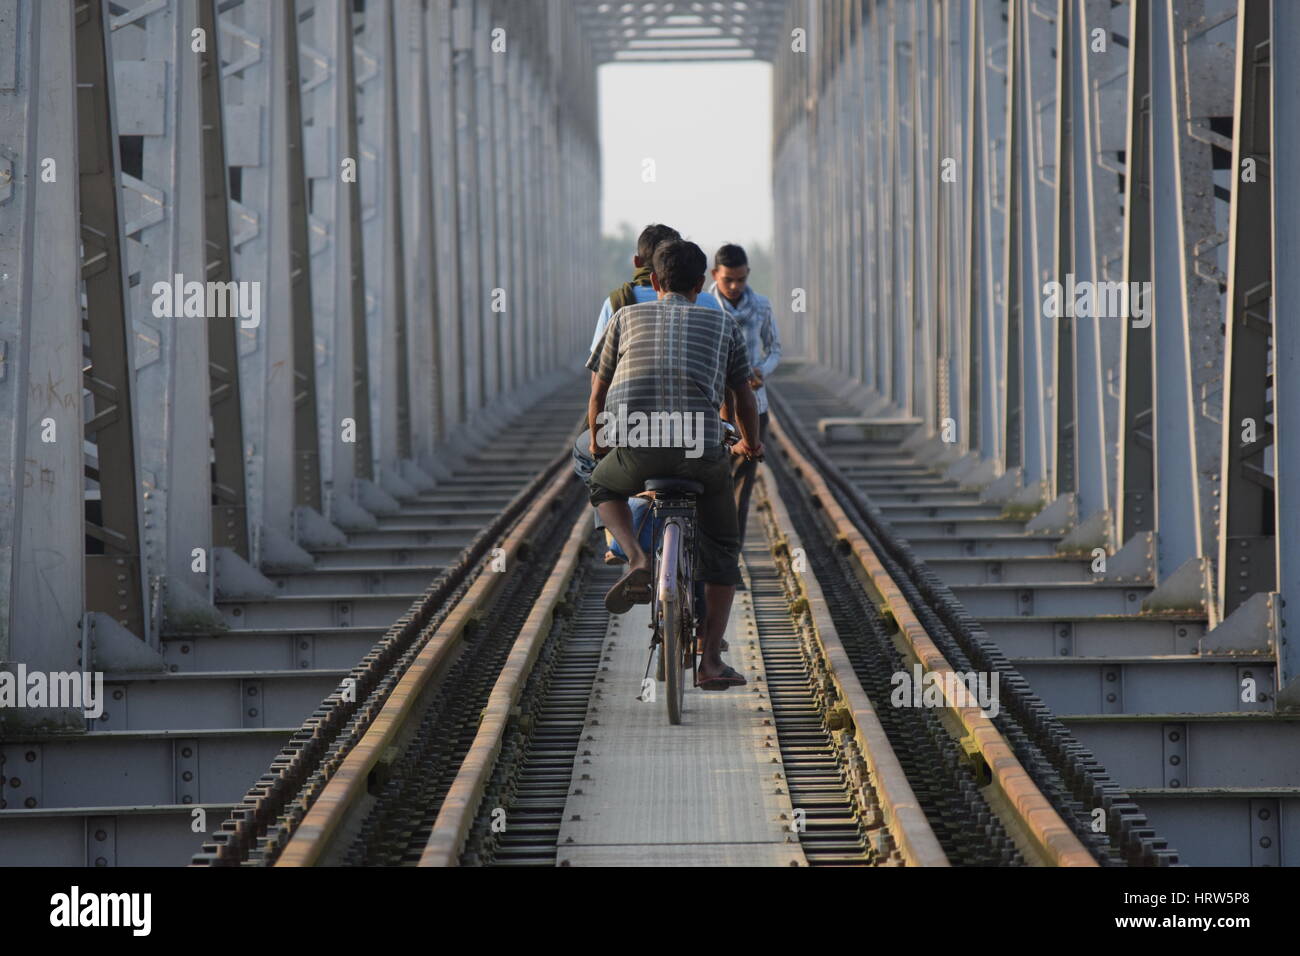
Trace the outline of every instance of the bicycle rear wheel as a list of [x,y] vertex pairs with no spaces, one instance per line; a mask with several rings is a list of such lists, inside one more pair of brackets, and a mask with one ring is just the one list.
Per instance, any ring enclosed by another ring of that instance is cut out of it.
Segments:
[[681,527],[673,521],[665,527],[657,585],[660,611],[661,656],[667,708],[670,724],[677,725],[681,723],[684,701],[683,643],[684,625],[684,596],[681,592],[678,570],[680,566]]
[[684,699],[684,675],[682,666],[681,609],[679,600],[672,600],[663,604],[663,644],[661,650],[664,663],[664,676],[665,692],[670,723],[676,725],[681,724]]

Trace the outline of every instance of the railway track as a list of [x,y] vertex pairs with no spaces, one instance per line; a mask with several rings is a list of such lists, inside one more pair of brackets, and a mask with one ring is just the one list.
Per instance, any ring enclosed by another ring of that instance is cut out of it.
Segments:
[[[588,751],[582,747],[582,732],[590,704],[599,700],[606,682],[599,665],[608,623],[602,597],[618,573],[586,559],[585,579],[577,588],[576,612],[547,650],[554,664],[539,666],[521,698],[520,719],[507,738],[458,860],[463,865],[512,866],[556,866],[566,804],[574,788],[574,767],[580,779]],[[859,805],[827,722],[828,708],[821,699],[803,646],[803,636],[790,615],[790,593],[767,541],[745,551],[748,603],[753,609],[754,628],[748,639],[764,660],[765,698],[770,701],[771,746],[779,753],[791,805],[800,811],[797,837],[810,865],[866,865],[876,857],[865,822],[866,808]],[[494,831],[493,820],[500,816],[525,822]],[[671,727],[664,730],[671,747]]]
[[[333,769],[342,748],[367,725],[422,642],[424,632],[439,621],[451,597],[465,592],[481,565],[493,558],[492,550],[567,462],[556,450],[578,419],[578,406],[569,387],[550,395],[540,395],[532,408],[500,427],[510,436],[508,449],[489,446],[469,455],[435,490],[419,495],[386,521],[377,538],[354,538],[325,556],[325,563],[368,561],[407,566],[437,556],[444,563],[417,568],[423,591],[396,597],[398,613],[345,627],[315,628],[301,622],[290,630],[296,641],[347,636],[350,650],[322,693],[295,713],[302,726],[286,727],[262,744],[254,765],[209,782],[234,791],[218,809],[226,819],[196,855],[191,838],[188,851],[196,865],[237,865],[260,859],[268,832],[271,844],[299,811],[295,802],[314,792]],[[235,644],[228,654],[256,655],[274,635],[253,629],[235,630],[207,640]],[[454,537],[447,537],[443,529],[450,522],[460,529]],[[382,582],[388,570],[380,567],[375,573]]]
[[[431,588],[421,608],[394,625],[392,651],[369,656],[358,671],[357,702],[335,693],[304,727],[224,828],[228,839],[207,846],[194,862],[207,865],[562,866],[606,862],[705,862],[780,865],[1158,865],[1178,862],[1138,809],[1066,733],[992,644],[973,636],[969,617],[825,457],[788,403],[780,401],[743,561],[747,585],[739,594],[729,633],[732,660],[748,672],[750,685],[722,696],[691,690],[686,728],[671,728],[653,700],[634,699],[649,636],[634,618],[610,618],[602,598],[618,572],[598,562],[604,546],[592,531],[583,488],[568,470],[568,443],[462,558],[463,575]],[[736,821],[709,808],[715,786],[741,788]],[[896,696],[901,677],[938,677],[939,693]],[[712,777],[707,755],[737,762]],[[983,673],[994,695],[971,694]]]
[[[848,409],[826,389],[796,374],[772,403],[781,421],[793,424],[790,429],[775,428],[784,463],[777,469],[815,488],[816,504],[838,533],[848,529],[862,536],[861,546],[846,549],[876,558],[881,566],[873,571],[860,562],[869,576],[898,585],[885,604],[891,616],[912,615],[942,659],[961,672],[999,675],[1000,711],[992,720],[992,733],[1001,737],[1007,754],[1020,764],[1060,819],[1097,862],[1104,865],[1174,865],[1179,856],[1155,831],[1127,792],[1111,780],[1095,756],[1074,739],[955,596],[865,493],[810,436],[816,419],[846,414]],[[911,490],[932,480],[932,470],[909,461],[900,441],[841,445],[841,452],[851,456],[858,481],[876,479],[873,487],[914,498]],[[950,515],[922,526],[953,534],[1000,533],[1005,529],[987,526],[989,517],[978,512],[968,520],[987,523],[974,532]],[[995,767],[981,739],[977,739],[986,766]]]

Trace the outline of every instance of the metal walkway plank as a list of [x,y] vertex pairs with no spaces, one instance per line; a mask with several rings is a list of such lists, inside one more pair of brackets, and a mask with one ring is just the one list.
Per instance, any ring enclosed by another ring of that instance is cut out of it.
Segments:
[[763,674],[750,593],[738,592],[726,638],[732,648],[725,657],[750,680],[747,686],[719,693],[687,688],[683,725],[670,726],[661,695],[653,703],[638,700],[647,659],[649,605],[638,605],[624,617],[611,617],[606,640],[606,659],[587,716],[559,838],[558,865],[709,866],[739,865],[768,866],[807,865],[801,848],[789,826],[792,813]]

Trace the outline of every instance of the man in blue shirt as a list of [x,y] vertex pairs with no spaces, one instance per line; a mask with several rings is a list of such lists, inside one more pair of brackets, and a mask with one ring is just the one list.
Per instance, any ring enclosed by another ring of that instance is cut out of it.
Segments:
[[[781,356],[781,346],[769,300],[748,287],[749,269],[746,251],[738,245],[726,244],[717,250],[712,276],[715,280],[709,291],[716,293],[724,312],[736,319],[744,336],[753,367],[749,382],[754,391],[759,415],[760,442],[765,442],[769,418],[767,397],[764,382],[778,366]],[[749,503],[757,470],[757,461],[737,455],[734,459],[733,479],[736,497],[740,540],[743,548]]]
[[[645,227],[639,237],[636,252],[633,257],[634,272],[631,281],[610,293],[602,305],[590,350],[593,355],[598,355],[605,330],[614,313],[623,306],[656,300],[657,296],[651,284],[651,263],[655,248],[662,242],[682,238],[676,229],[662,224],[652,224]],[[697,306],[721,310],[721,306],[711,294],[702,292],[696,299]]]

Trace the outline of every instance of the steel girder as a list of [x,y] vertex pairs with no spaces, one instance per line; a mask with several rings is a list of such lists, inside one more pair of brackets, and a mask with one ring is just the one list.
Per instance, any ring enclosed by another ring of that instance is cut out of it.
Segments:
[[269,568],[311,567],[312,559],[298,543],[312,544],[323,528],[315,352],[297,13],[295,3],[271,4],[248,1],[221,9],[228,128],[233,132],[228,163],[238,169],[239,194],[234,198],[236,278],[261,284],[265,320],[256,328],[241,328],[241,383],[243,387],[255,563]]
[[357,90],[355,60],[355,26],[351,4],[338,0],[309,0],[299,3],[300,28],[299,45],[303,66],[303,109],[306,126],[305,172],[310,185],[312,275],[321,277],[312,283],[313,322],[321,369],[317,379],[324,514],[340,528],[357,530],[375,526],[375,519],[359,504],[362,496],[373,505],[374,499],[360,484],[374,481],[373,427],[370,394],[369,338],[366,327],[366,274],[362,242],[361,166],[363,159],[357,135]]
[[[121,189],[130,286],[127,298],[133,326],[144,522],[144,561],[161,619],[154,624],[173,632],[220,628],[221,620],[212,604],[217,560],[213,545],[229,549],[219,561],[236,563],[248,554],[242,459],[242,429],[235,360],[239,301],[231,291],[229,230],[215,11],[211,0],[182,0],[168,5],[118,4],[110,23],[119,137],[133,168],[122,168]],[[225,292],[213,297],[203,288],[204,314],[188,315],[175,307],[194,286],[210,282]]]
[[[26,662],[34,669],[74,671],[82,667],[81,633],[85,583],[84,506],[81,381],[82,345],[77,134],[77,65],[72,5],[21,3],[15,19],[6,19],[0,43],[8,55],[0,56],[0,122],[5,147],[0,166],[0,317],[0,337],[3,341],[4,373],[0,383],[0,577],[0,659]],[[79,725],[81,714],[60,715],[69,725]]]
[[743,0],[739,2],[718,2],[714,0],[579,0],[576,13],[597,62],[618,61],[772,59],[783,42],[780,29],[788,0]]
[[[1300,707],[1300,640],[1287,622],[1288,607],[1293,618],[1300,605],[1300,510],[1295,503],[1300,500],[1300,433],[1291,437],[1289,430],[1300,426],[1300,340],[1294,319],[1287,318],[1288,312],[1300,298],[1300,277],[1294,267],[1300,247],[1300,129],[1295,121],[1300,97],[1300,7],[1275,0],[1271,10],[1271,61],[1269,94],[1270,156],[1272,194],[1271,223],[1273,315],[1273,394],[1275,411],[1274,502],[1279,625],[1277,634],[1279,706]],[[1248,50],[1246,56],[1257,56],[1258,47]]]

